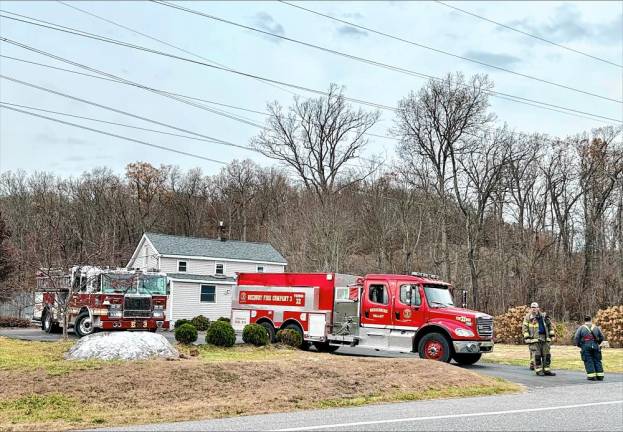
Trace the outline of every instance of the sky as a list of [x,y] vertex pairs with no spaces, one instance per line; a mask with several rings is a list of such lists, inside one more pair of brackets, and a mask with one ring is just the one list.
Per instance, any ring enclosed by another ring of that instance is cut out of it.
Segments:
[[[423,85],[426,79],[366,64],[151,2],[71,2],[74,6],[177,47],[171,47],[53,1],[0,1],[1,10],[15,13],[203,62],[214,62],[236,70],[324,91],[332,82],[344,87],[346,96],[391,106]],[[612,99],[623,99],[623,69],[506,29],[432,1],[412,2],[300,2],[304,7],[421,44]],[[179,2],[175,3],[216,17],[438,78],[458,70],[468,76],[485,73],[494,81],[496,91],[604,116],[623,121],[623,104],[547,84],[383,37],[277,2]],[[309,98],[315,95],[200,65],[5,19],[0,20],[0,35],[11,40],[153,88],[263,112],[268,102],[277,101],[286,106],[292,103],[293,92]],[[205,174],[217,174],[223,165],[0,108],[0,171],[47,171],[63,177],[76,177],[99,166],[123,174],[126,164],[137,161],[178,166],[183,169],[200,167]],[[200,134],[245,146],[260,129],[138,88],[33,65],[0,56],[0,74]],[[614,63],[623,64],[623,2],[590,2],[447,2],[457,7]],[[569,115],[493,97],[489,101],[499,124],[507,123],[512,130],[567,136],[611,123]],[[175,133],[183,132],[8,81],[0,78],[0,101]],[[274,165],[274,161],[244,149],[50,114],[40,113],[111,133],[225,162],[248,157],[262,166]],[[82,69],[5,42],[0,42],[0,55],[86,72]],[[395,157],[396,141],[371,136],[362,156],[378,156],[388,161]],[[393,112],[384,110],[372,133],[386,136],[393,123]],[[263,125],[265,115],[211,105]]]

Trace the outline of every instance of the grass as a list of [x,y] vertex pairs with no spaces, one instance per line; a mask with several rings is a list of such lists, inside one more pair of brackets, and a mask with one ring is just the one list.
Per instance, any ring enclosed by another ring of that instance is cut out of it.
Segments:
[[[238,346],[226,349],[212,346],[180,347],[183,352],[197,351],[193,357],[177,361],[152,360],[135,362],[78,362],[64,360],[63,355],[72,342],[31,342],[0,338],[0,430],[60,430],[188,420],[271,413],[305,409],[354,406],[376,403],[497,394],[522,390],[520,386],[500,380],[479,375],[471,371],[442,363],[416,359],[364,358],[334,355],[273,347]],[[380,370],[384,371],[382,380],[366,379]]]
[[[527,345],[516,345],[496,344],[492,353],[486,354],[482,357],[482,361],[486,362],[527,367],[529,363],[529,351]],[[552,369],[559,369],[584,371],[584,366],[580,356],[580,349],[576,347],[570,346],[555,345],[551,347],[552,361]],[[605,372],[623,372],[623,348],[609,348],[602,350],[602,360]]]

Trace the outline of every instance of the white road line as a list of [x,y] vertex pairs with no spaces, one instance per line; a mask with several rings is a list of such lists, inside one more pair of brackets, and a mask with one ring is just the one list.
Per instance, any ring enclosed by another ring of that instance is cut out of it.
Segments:
[[281,429],[276,430],[275,432],[301,431],[310,430],[320,430],[344,427],[349,427],[382,424],[405,422],[410,422],[443,419],[497,415],[558,410],[604,405],[623,404],[623,400],[617,400],[611,401],[591,403],[546,407],[526,409],[472,413],[436,416],[420,417],[381,420],[322,425],[301,427]]

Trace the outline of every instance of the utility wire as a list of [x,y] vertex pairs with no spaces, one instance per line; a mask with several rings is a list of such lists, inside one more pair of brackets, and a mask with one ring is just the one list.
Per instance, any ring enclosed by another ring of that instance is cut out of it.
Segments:
[[187,156],[200,159],[211,162],[224,165],[228,165],[229,163],[218,160],[168,147],[155,144],[140,140],[96,129],[70,122],[65,121],[19,109],[0,103],[0,107],[24,114],[40,118],[86,130],[97,133],[109,136],[143,145]]
[[[495,69],[554,86],[579,93],[614,102],[623,103],[623,100],[616,99],[594,93],[563,84],[536,77],[531,75],[521,73],[456,54],[441,50],[373,29],[343,20],[286,2],[283,3],[332,20],[336,21],[396,40],[436,52]],[[161,5],[180,10],[203,17],[277,38],[298,44],[343,56],[380,67],[387,68],[405,73],[419,75],[421,73],[368,59],[356,56],[299,40],[256,28],[202,12],[179,5],[157,0],[151,0]]]
[[[165,41],[116,22],[80,8],[71,4],[58,0],[57,1],[65,6],[105,22],[134,33],[172,48],[213,64],[226,68],[228,68],[228,66],[205,57],[201,55],[172,44]],[[297,94],[278,85],[264,82],[266,84],[291,94]]]
[[[623,69],[623,65],[595,56],[573,48],[560,44],[534,34],[529,33],[499,22],[449,4],[439,0],[434,0],[438,3],[449,8],[459,11],[463,13],[507,29],[550,44],[569,51],[615,66]],[[295,4],[290,6],[298,7]]]
[[[247,77],[266,81],[283,85],[300,90],[326,96],[327,92],[314,89],[299,85],[272,79],[253,74],[232,69],[224,68],[199,61],[164,52],[117,40],[54,24],[41,20],[26,17],[26,18],[45,23],[47,24],[42,24],[0,14],[0,17],[54,30],[122,46],[200,65],[211,68],[228,72]],[[618,123],[622,123],[621,119],[617,119],[592,113],[582,111],[521,97],[493,91],[487,92],[496,97],[552,111],[559,112],[563,112],[570,115],[582,114],[611,121]],[[358,104],[370,106],[375,108],[384,109],[396,112],[397,108],[365,100],[348,97],[344,97],[344,99]],[[442,81],[440,77],[426,76],[431,79]],[[21,16],[21,15],[12,13],[10,14]]]

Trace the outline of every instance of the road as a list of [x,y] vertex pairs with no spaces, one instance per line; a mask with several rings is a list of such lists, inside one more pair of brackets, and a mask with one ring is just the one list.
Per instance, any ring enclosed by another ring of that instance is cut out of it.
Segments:
[[[468,431],[475,430],[537,430],[541,431],[576,430],[623,431],[623,374],[607,374],[605,382],[587,382],[583,373],[575,371],[557,371],[557,377],[537,377],[526,368],[483,363],[464,368],[483,374],[502,378],[525,385],[528,393],[522,394],[370,405],[364,407],[324,410],[298,411],[287,413],[229,418],[225,419],[132,426],[108,430],[157,431],[184,431],[207,430],[223,431],[256,430],[328,430],[335,431],[348,430],[393,431],[422,430]],[[60,335],[48,335],[37,329],[2,329],[0,335],[29,340],[56,340]],[[358,355],[392,357],[406,357],[414,354],[399,354],[344,347],[337,351],[334,355]],[[167,339],[174,340],[172,332],[161,332]]]

